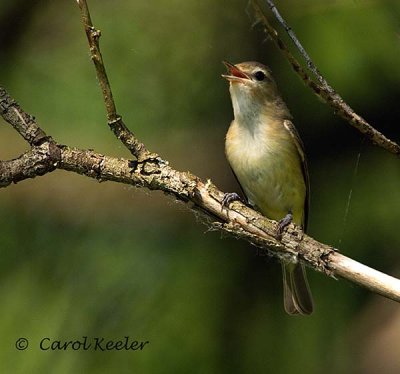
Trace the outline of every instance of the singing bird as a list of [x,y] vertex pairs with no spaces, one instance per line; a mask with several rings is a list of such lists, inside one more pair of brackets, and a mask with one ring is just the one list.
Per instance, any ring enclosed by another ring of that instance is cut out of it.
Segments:
[[[280,235],[286,226],[292,222],[306,230],[309,200],[309,178],[303,144],[292,121],[292,117],[278,90],[269,68],[258,62],[245,62],[234,65],[223,61],[229,72],[221,76],[229,81],[229,89],[233,108],[234,116],[226,136],[225,149],[227,158],[249,204],[268,218],[279,221],[278,232]],[[313,310],[313,301],[307,279],[304,265],[300,263],[282,263],[284,299],[284,310],[291,315],[310,315]],[[227,206],[240,197],[235,193],[229,193],[224,196],[223,206]]]

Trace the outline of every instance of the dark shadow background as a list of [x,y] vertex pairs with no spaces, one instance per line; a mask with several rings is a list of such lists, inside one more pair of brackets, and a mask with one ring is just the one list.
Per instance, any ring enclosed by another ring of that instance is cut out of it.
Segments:
[[[48,175],[0,190],[0,292],[2,303],[0,318],[0,366],[2,372],[175,373],[399,373],[400,311],[398,305],[342,280],[336,281],[309,270],[309,276],[317,307],[312,317],[292,318],[283,313],[280,267],[275,260],[258,256],[255,247],[210,231],[185,206],[162,194],[109,183],[101,183],[58,170]],[[270,65],[307,149],[311,178],[310,234],[317,239],[340,248],[346,255],[390,274],[399,276],[400,163],[398,157],[373,146],[306,89],[274,46],[254,23],[245,0],[165,1],[142,2],[104,1],[90,2],[93,21],[102,32],[101,47],[118,108],[128,125],[149,148],[158,152],[176,168],[210,179],[225,192],[238,189],[224,156],[224,135],[233,116],[226,82],[219,75],[224,72],[223,59],[235,62],[258,60]],[[129,159],[129,154],[107,128],[101,96],[90,57],[76,2],[22,1],[0,3],[0,81],[25,110],[34,115],[44,130],[62,143]],[[283,0],[276,3],[326,78],[352,107],[393,140],[400,142],[400,3],[396,1],[361,1]],[[143,351],[41,351],[38,343],[43,337],[64,341],[80,339],[84,336],[151,341]],[[15,158],[28,147],[8,125],[0,121],[0,160]],[[15,350],[15,341],[22,336],[31,340],[25,352]],[[345,214],[349,193],[353,195],[346,220]]]

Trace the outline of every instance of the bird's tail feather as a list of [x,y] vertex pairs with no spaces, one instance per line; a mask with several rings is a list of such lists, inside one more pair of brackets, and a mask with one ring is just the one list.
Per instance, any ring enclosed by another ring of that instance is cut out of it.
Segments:
[[286,312],[291,315],[310,315],[313,311],[313,300],[308,282],[304,265],[300,263],[296,264],[286,264],[282,263],[283,280],[284,298],[284,307]]

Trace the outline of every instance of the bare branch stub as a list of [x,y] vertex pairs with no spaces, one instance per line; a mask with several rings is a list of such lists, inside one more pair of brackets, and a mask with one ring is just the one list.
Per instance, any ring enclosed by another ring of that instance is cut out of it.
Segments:
[[363,118],[354,111],[330,85],[322,76],[317,68],[295,35],[293,31],[288,25],[279,12],[273,1],[266,0],[270,8],[274,15],[289,35],[300,52],[305,59],[309,70],[313,73],[318,81],[318,83],[311,79],[301,65],[289,50],[285,43],[279,38],[278,33],[271,25],[265,13],[258,3],[258,0],[251,0],[256,16],[262,23],[266,32],[272,39],[284,55],[291,65],[293,69],[300,77],[307,86],[311,88],[318,97],[333,108],[335,112],[348,122],[352,126],[359,130],[367,138],[373,143],[400,157],[400,145],[386,137],[372,126]]
[[44,141],[49,139],[46,134],[42,129],[38,127],[35,121],[34,117],[21,110],[21,109],[17,102],[13,99],[12,99],[4,88],[0,87],[0,114],[7,122],[11,124],[18,133],[32,146],[40,145]]
[[127,127],[124,123],[121,116],[117,112],[116,107],[111,88],[106,71],[99,44],[99,39],[102,33],[92,25],[89,9],[86,0],[77,0],[81,12],[81,16],[87,38],[89,44],[90,54],[92,60],[95,66],[97,78],[101,88],[107,114],[108,124],[115,135],[137,159],[137,160],[141,162],[148,159],[156,160],[159,155],[149,152],[146,148],[134,135]]
[[14,127],[17,132],[31,145],[31,149],[15,159],[7,161],[0,161],[0,187],[5,187],[12,183],[17,183],[28,178],[34,178],[48,173],[56,169],[58,164],[61,159],[61,153],[52,138],[45,133],[39,126],[33,116],[22,110],[18,104],[8,93],[3,87],[0,87],[0,114],[3,119]]
[[13,182],[14,184],[26,179],[44,175],[57,169],[58,164],[61,160],[61,151],[54,142],[45,142],[42,144],[34,147],[17,158],[9,161],[0,161],[0,187],[6,187]]

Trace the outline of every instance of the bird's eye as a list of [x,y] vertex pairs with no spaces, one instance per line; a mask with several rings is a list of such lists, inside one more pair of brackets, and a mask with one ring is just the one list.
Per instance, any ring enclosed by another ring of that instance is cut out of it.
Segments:
[[258,72],[255,72],[254,76],[257,81],[263,81],[265,78],[265,73],[261,71],[256,71]]

